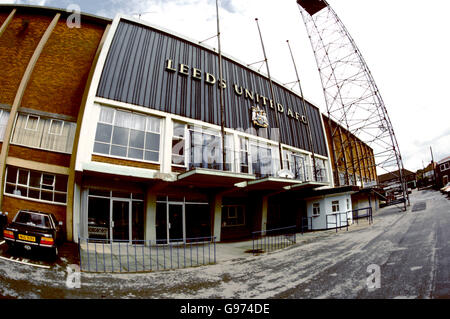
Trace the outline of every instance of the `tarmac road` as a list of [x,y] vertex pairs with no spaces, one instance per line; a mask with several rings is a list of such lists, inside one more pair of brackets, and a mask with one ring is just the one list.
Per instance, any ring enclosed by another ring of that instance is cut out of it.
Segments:
[[[411,205],[406,213],[394,207],[384,208],[374,215],[374,225],[361,224],[339,232],[330,231],[305,235],[298,244],[277,252],[256,256],[245,254],[229,260],[221,260],[215,265],[196,268],[141,274],[78,274],[79,288],[67,284],[73,273],[67,271],[67,266],[75,261],[61,252],[62,258],[56,263],[33,259],[33,256],[22,256],[19,261],[31,262],[39,267],[11,261],[4,244],[0,246],[0,296],[8,298],[118,298],[137,299],[141,298],[170,299],[180,298],[191,299],[221,298],[232,299],[275,298],[279,299],[354,298],[362,299],[399,298],[450,298],[450,210],[450,200],[435,190],[414,191],[411,197]],[[373,269],[380,271],[373,274]]]

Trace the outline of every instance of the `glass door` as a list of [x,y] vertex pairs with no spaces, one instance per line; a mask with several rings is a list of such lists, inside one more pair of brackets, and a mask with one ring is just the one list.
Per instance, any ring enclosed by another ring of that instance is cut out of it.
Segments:
[[175,204],[170,202],[168,205],[168,227],[169,241],[172,242],[185,241],[184,222],[184,203],[179,203]]
[[116,200],[112,200],[111,223],[111,236],[112,234],[111,240],[130,240],[130,225],[131,227],[130,218],[130,201]]

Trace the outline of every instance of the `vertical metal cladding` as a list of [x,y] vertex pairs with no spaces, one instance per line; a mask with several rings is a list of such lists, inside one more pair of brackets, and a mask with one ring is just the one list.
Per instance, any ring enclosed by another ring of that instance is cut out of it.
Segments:
[[[96,96],[118,101],[146,107],[218,125],[221,123],[220,113],[218,55],[214,52],[170,34],[145,26],[122,20],[119,24],[105,64]],[[307,116],[312,131],[314,152],[323,156],[328,156],[319,109],[307,102],[307,114],[304,114],[300,96],[275,83],[273,108],[270,107],[270,90],[268,78],[225,57],[223,61],[223,75],[227,86],[224,90],[225,122],[226,127],[245,131],[250,130],[254,133],[278,141],[277,137],[271,132],[270,128],[276,128],[275,113],[279,102],[283,107],[283,112],[278,112],[281,138],[282,143],[310,151],[308,139],[307,125],[295,117]],[[269,123],[269,130],[259,129],[255,131],[251,119],[251,106],[258,106],[267,112]],[[171,60],[174,71],[167,71],[167,60]],[[194,68],[198,70],[197,78],[193,76]],[[182,63],[188,69],[180,70]],[[212,84],[207,82],[213,82],[213,76],[216,82]]]

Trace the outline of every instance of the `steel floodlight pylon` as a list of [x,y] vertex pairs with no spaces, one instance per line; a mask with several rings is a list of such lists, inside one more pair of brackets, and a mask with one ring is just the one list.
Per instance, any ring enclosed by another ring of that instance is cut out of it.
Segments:
[[[333,163],[336,184],[357,185],[357,167],[361,161],[367,162],[367,158],[362,158],[358,153],[353,151],[357,143],[351,135],[355,136],[373,149],[375,160],[373,169],[378,170],[378,174],[387,172],[396,174],[404,201],[404,209],[409,199],[404,174],[402,158],[392,124],[385,105],[371,73],[362,55],[355,42],[336,13],[325,0],[296,0],[308,34],[315,57],[323,88],[331,134],[330,147],[333,154]],[[332,127],[331,120],[339,125]],[[360,175],[361,186],[365,185]],[[340,172],[345,178],[343,183]]]

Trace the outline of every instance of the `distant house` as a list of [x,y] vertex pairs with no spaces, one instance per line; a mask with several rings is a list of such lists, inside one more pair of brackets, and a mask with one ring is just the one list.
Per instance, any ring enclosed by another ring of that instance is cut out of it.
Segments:
[[431,162],[428,166],[423,169],[421,169],[416,172],[417,184],[418,187],[426,187],[433,184],[436,178],[435,173],[436,168],[436,164],[435,162]]
[[[383,188],[391,185],[398,182],[399,171],[398,170],[394,172],[392,172],[378,176],[379,183]],[[416,188],[417,184],[416,179],[417,181],[416,173],[410,171],[406,169],[402,169],[402,174],[405,179],[407,183],[408,188]]]
[[442,187],[447,184],[450,180],[450,156],[448,156],[437,163],[436,168],[436,183],[438,187]]

